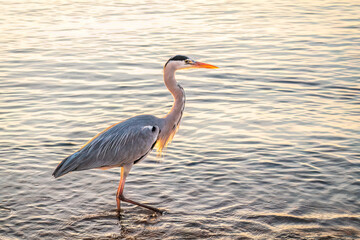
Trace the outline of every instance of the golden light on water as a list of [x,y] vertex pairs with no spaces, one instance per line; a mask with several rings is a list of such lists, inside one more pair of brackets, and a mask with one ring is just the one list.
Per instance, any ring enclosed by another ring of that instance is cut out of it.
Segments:
[[[171,239],[177,236],[181,239],[221,239],[226,238],[275,239],[281,237],[354,239],[360,237],[358,193],[359,188],[358,145],[360,122],[358,118],[359,57],[358,5],[350,1],[182,1],[117,1],[100,3],[64,1],[2,2],[0,41],[0,158],[0,238],[42,238],[61,239],[106,238]],[[163,83],[163,67],[168,58],[178,54],[186,55],[197,61],[209,63],[220,68],[177,72],[176,78],[186,91],[186,106],[179,130],[159,164],[155,151],[144,161],[134,167],[125,188],[125,195],[164,208],[170,213],[154,219],[148,212],[125,204],[121,222],[112,217],[119,172],[116,168],[105,171],[93,170],[72,173],[58,180],[51,179],[51,174],[58,162],[75,151],[103,129],[133,116],[146,113],[162,117],[171,109],[173,99]]]

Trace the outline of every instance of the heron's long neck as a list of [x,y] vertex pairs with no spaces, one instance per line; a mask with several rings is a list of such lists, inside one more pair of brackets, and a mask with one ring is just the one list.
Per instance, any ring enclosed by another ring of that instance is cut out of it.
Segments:
[[181,119],[182,115],[185,105],[185,94],[183,88],[179,85],[175,79],[175,68],[170,66],[168,66],[168,67],[164,69],[164,81],[166,86],[173,96],[174,98],[174,103],[170,111],[165,117],[166,123],[169,124],[175,125],[176,128],[177,127]]
[[179,85],[175,79],[175,71],[176,71],[175,67],[168,63],[164,70],[164,81],[166,86],[173,96],[174,98],[174,103],[170,111],[164,118],[164,124],[161,129],[158,139],[156,143],[156,147],[158,151],[158,156],[161,155],[161,152],[172,139],[178,129],[184,108],[185,104],[185,94],[183,88]]

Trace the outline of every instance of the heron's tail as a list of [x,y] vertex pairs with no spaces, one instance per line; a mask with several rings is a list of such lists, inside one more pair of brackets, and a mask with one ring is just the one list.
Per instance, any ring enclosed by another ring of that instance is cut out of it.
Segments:
[[77,155],[78,155],[78,152],[75,153],[66,158],[61,162],[60,163],[54,171],[52,175],[56,178],[61,177],[59,176],[65,175],[65,174],[75,170],[76,169],[78,165],[77,165],[75,160]]

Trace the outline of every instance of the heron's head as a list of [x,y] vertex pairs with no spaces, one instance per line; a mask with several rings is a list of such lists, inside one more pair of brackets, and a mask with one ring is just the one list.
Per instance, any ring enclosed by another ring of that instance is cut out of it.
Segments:
[[172,68],[176,70],[182,69],[197,68],[212,68],[210,69],[218,68],[216,66],[200,62],[198,62],[186,56],[180,55],[176,55],[168,60],[164,67],[164,69],[167,68]]

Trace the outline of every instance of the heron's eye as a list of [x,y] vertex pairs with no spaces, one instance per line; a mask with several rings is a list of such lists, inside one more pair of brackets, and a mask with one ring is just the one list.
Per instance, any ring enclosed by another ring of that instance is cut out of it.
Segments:
[[191,64],[193,62],[191,60],[187,59],[185,61],[186,64]]

